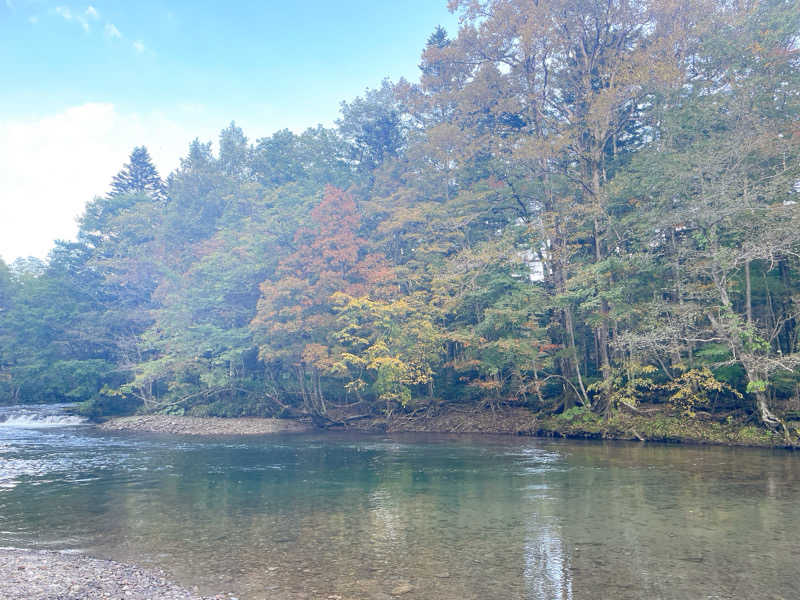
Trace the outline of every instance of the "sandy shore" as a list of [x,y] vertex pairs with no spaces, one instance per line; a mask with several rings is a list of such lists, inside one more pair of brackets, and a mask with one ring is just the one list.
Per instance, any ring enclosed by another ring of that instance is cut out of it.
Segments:
[[[20,600],[76,600],[99,599],[156,600],[209,600],[186,589],[169,582],[163,572],[146,570],[112,561],[96,559],[81,555],[42,551],[0,549],[0,598]],[[219,595],[214,598],[220,599],[232,597]]]
[[99,425],[99,429],[115,431],[141,431],[177,434],[206,435],[256,435],[276,433],[302,432],[311,430],[312,426],[291,420],[262,418],[209,418],[156,415],[147,415],[115,418]]

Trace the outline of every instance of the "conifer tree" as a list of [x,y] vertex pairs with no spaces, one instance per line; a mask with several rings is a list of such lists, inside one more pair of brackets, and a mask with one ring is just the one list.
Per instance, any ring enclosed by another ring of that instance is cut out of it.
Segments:
[[156,200],[163,200],[165,196],[165,188],[145,146],[133,148],[129,162],[125,164],[120,172],[113,177],[109,198],[128,194],[145,194]]

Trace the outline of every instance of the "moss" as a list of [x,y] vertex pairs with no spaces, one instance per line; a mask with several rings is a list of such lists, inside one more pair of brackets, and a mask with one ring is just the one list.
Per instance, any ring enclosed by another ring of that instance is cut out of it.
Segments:
[[603,418],[584,407],[573,407],[563,413],[542,418],[539,422],[536,434],[546,436],[595,438],[606,437],[608,423],[603,423]]
[[689,443],[739,445],[769,447],[784,447],[786,443],[782,435],[757,426],[730,419],[720,422],[707,417],[703,419],[684,414],[673,414],[666,412],[656,412],[645,415],[635,415],[619,412],[614,413],[606,419],[584,408],[574,408],[559,415],[542,417],[538,422],[538,428],[532,433],[543,436],[554,437],[608,439],[650,441],[672,443]]
[[782,438],[765,429],[756,427],[752,425],[748,425],[740,428],[736,433],[737,440],[743,443],[757,445],[768,445],[775,442],[776,437],[782,441]]

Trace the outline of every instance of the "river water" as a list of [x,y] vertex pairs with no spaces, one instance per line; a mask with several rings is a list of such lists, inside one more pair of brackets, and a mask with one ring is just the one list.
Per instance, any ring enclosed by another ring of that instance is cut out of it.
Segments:
[[209,438],[102,432],[60,412],[60,407],[0,408],[0,546],[75,551],[166,570],[175,581],[209,594],[231,591],[241,599],[362,598],[386,599],[403,590],[403,600],[512,599],[794,599],[800,596],[800,455],[784,451],[590,442],[581,443],[489,436],[300,434],[243,438]]

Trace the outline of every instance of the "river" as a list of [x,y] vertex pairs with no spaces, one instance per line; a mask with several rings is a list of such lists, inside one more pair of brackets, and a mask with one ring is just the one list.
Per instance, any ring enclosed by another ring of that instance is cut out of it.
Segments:
[[165,569],[175,581],[206,593],[232,592],[241,599],[392,598],[392,591],[406,599],[531,599],[797,599],[800,588],[800,454],[755,449],[557,441],[495,436],[297,434],[236,438],[196,438],[164,435],[102,432],[54,407],[0,407],[0,546],[63,550]]

